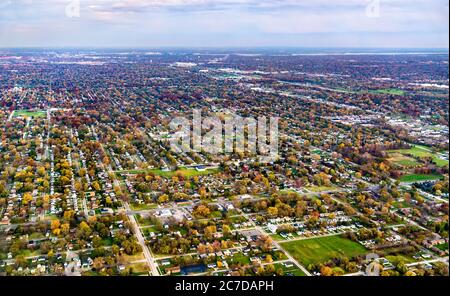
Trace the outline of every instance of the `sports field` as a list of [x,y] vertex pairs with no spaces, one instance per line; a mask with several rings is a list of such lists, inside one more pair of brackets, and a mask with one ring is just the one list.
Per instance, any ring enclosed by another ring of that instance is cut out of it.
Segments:
[[325,237],[294,241],[283,243],[280,245],[295,258],[299,262],[306,267],[310,264],[321,263],[337,257],[353,257],[367,253],[367,249],[360,244],[338,235],[336,236],[331,236]]

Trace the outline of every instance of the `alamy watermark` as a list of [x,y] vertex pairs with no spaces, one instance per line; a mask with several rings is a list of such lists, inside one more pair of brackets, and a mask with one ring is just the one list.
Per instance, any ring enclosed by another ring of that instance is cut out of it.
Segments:
[[67,264],[65,267],[64,274],[67,276],[81,276],[80,261],[80,259],[77,253],[68,250],[67,252],[66,259]]
[[369,3],[367,4],[366,9],[366,13],[367,17],[372,18],[379,18],[380,16],[380,1],[382,0],[368,0]]
[[65,13],[67,17],[71,18],[78,17],[76,18],[80,17],[80,0],[69,0],[69,2],[66,6],[65,9]]
[[365,272],[366,276],[380,276],[380,265],[378,261],[379,257],[378,255],[374,253],[371,253],[366,255],[366,261],[368,262]]
[[176,117],[169,123],[173,134],[170,140],[171,148],[174,152],[180,153],[197,152],[204,152],[215,155],[230,153],[248,153],[254,155],[258,155],[258,162],[274,162],[278,157],[278,146],[279,142],[278,125],[278,117],[270,117],[268,120],[264,115],[257,118],[248,117],[244,118],[234,113],[227,113],[223,116],[210,116],[203,118],[200,110],[194,109],[192,113],[192,118],[182,117]]

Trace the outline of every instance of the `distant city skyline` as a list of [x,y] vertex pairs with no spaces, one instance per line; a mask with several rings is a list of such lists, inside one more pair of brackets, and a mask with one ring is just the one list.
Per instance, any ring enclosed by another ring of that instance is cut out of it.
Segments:
[[334,0],[176,0],[0,0],[0,47],[141,47],[145,48],[166,47],[318,47],[331,48],[335,47],[378,48],[441,48],[448,49],[449,1],[445,0]]

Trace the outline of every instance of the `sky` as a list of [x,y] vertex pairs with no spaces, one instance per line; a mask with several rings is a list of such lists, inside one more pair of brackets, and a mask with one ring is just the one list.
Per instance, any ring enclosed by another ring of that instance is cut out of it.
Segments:
[[321,47],[396,48],[448,48],[449,40],[449,0],[444,0],[0,0],[0,47],[197,47]]

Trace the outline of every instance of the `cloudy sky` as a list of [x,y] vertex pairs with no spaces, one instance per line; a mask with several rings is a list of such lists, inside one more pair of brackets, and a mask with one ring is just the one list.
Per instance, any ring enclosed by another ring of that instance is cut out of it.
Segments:
[[0,47],[151,47],[172,46],[217,47],[230,46],[253,47],[257,46],[334,47],[448,48],[449,0],[0,0]]

